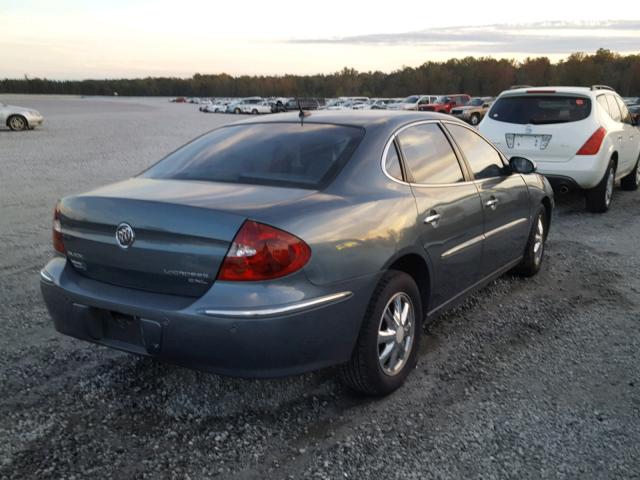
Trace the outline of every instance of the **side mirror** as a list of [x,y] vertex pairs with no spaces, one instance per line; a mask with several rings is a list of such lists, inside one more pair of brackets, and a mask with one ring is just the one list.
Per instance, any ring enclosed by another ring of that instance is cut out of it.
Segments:
[[534,162],[526,158],[522,157],[515,156],[510,158],[509,163],[512,172],[523,174],[528,174],[536,172],[536,166]]

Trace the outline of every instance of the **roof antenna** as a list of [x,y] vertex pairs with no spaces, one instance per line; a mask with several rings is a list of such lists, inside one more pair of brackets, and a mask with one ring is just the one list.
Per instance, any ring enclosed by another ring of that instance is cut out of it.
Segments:
[[298,98],[299,117],[301,126],[303,126],[304,122],[304,118],[310,115],[310,112],[307,112],[302,109],[301,103],[299,99]]

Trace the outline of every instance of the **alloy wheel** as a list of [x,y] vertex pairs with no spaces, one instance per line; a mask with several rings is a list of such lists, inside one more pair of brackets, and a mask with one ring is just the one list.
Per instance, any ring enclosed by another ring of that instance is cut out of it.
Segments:
[[606,188],[605,193],[605,203],[608,207],[610,205],[613,194],[615,179],[614,169],[610,169],[607,180]]
[[542,259],[544,248],[544,240],[545,236],[544,229],[544,224],[542,215],[539,215],[537,219],[534,235],[533,251],[535,264],[539,265]]
[[10,127],[14,130],[24,130],[26,126],[25,120],[21,117],[17,116],[15,116],[10,119]]
[[378,356],[381,369],[387,375],[392,376],[401,371],[410,356],[414,341],[415,333],[415,312],[413,304],[409,296],[403,292],[398,292],[387,302],[380,321],[378,332]]

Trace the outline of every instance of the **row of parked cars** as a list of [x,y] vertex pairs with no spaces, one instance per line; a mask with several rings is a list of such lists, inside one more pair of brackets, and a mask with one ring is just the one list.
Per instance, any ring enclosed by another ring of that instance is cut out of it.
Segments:
[[294,111],[302,108],[306,110],[383,110],[428,111],[451,114],[473,125],[478,125],[484,116],[493,101],[493,97],[472,97],[467,94],[452,94],[448,95],[411,95],[405,98],[342,97],[330,99],[308,98],[268,98],[258,97],[206,99],[180,97],[171,101],[199,104],[199,110],[206,113],[261,114]]

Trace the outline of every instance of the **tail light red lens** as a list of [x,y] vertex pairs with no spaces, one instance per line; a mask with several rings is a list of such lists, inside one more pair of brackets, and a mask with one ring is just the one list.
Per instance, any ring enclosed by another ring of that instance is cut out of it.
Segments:
[[578,150],[577,155],[594,155],[598,153],[601,147],[603,141],[606,135],[606,131],[602,126],[599,129],[595,131],[582,147]]
[[54,209],[54,213],[52,235],[53,246],[55,251],[64,255],[66,255],[66,251],[63,240],[62,229],[60,220],[61,216],[60,208],[58,203]]
[[245,221],[235,237],[218,274],[218,279],[226,281],[258,281],[274,279],[290,274],[299,270],[308,262],[311,256],[311,251],[308,245],[298,237],[273,227],[252,221]]

